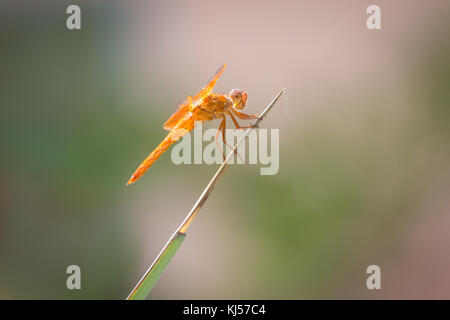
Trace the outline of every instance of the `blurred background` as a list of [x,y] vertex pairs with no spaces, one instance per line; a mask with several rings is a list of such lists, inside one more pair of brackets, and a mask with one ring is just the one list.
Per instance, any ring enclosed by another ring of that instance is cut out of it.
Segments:
[[[0,226],[0,299],[122,299],[126,297],[186,215],[219,165],[174,165],[167,151],[134,186],[124,185],[137,166],[167,134],[161,126],[184,96],[195,94],[224,62],[229,65],[214,90],[223,94],[236,87],[245,88],[249,96],[246,113],[259,113],[283,86],[288,91],[264,121],[262,128],[280,128],[280,171],[274,176],[260,176],[259,165],[231,166],[192,225],[183,244],[148,297],[152,299],[343,299],[450,298],[450,124],[450,3],[442,1],[327,1],[320,1],[56,1],[2,1],[0,8],[0,103],[1,107]],[[81,6],[81,31],[68,31],[66,9],[71,3]],[[81,266],[81,290],[66,289],[66,267],[73,264]],[[366,268],[373,263],[381,267],[381,290],[366,289]],[[382,30],[368,31],[366,8],[372,4],[380,5]],[[217,127],[219,122],[211,122],[206,127]]]

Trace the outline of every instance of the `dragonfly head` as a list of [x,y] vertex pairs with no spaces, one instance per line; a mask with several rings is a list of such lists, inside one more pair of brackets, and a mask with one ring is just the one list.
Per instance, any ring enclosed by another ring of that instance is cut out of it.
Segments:
[[237,109],[242,109],[245,107],[247,100],[247,94],[244,90],[240,89],[232,89],[229,94],[232,101],[234,105]]

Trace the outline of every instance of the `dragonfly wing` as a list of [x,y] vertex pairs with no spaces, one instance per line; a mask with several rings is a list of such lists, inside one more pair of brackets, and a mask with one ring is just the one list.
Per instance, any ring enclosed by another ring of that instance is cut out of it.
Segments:
[[187,112],[182,116],[181,117],[176,125],[169,134],[171,135],[171,140],[176,141],[181,137],[185,135],[194,129],[194,125],[195,125],[193,117],[191,112]]
[[205,85],[198,94],[193,97],[188,97],[180,104],[178,108],[164,124],[164,129],[169,131],[172,130],[183,117],[192,110],[192,104],[202,99],[211,93],[217,81],[224,71],[226,66],[226,63],[219,68],[215,74],[211,79],[206,86]]
[[217,70],[215,74],[208,83],[207,85],[202,88],[202,89],[198,94],[193,97],[193,101],[195,102],[202,99],[208,95],[210,93],[211,93],[217,81],[224,71],[226,66],[226,64],[224,64]]
[[192,101],[192,97],[188,97],[181,103],[180,103],[177,109],[164,124],[163,127],[164,129],[169,131],[173,129],[179,121],[183,118],[185,114],[190,113],[191,109]]

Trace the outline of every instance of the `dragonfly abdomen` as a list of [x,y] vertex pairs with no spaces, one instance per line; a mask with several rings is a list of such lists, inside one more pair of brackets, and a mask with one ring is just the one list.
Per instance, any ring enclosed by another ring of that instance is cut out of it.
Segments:
[[176,127],[171,130],[160,144],[156,147],[140,165],[133,174],[127,183],[128,186],[133,183],[139,179],[153,164],[167,149],[181,137],[190,132],[194,127],[194,117],[191,115],[176,125]]

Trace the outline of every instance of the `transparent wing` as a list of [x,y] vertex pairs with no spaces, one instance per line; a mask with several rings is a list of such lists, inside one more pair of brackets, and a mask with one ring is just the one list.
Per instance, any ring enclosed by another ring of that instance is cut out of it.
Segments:
[[172,130],[181,119],[187,114],[191,112],[192,98],[193,97],[188,96],[188,97],[184,99],[182,103],[180,103],[177,109],[171,116],[164,124],[163,128],[168,131]]
[[200,92],[191,99],[195,102],[202,99],[212,92],[213,89],[217,81],[224,71],[226,67],[226,63],[217,70],[215,74],[211,79],[206,86],[204,86]]
[[178,107],[177,109],[171,116],[164,124],[164,129],[169,131],[173,129],[179,121],[183,118],[185,114],[190,113],[192,109],[192,104],[202,99],[211,93],[217,81],[224,71],[226,66],[226,63],[218,69],[214,75],[210,80],[207,85],[204,86],[199,93],[198,93],[193,97],[188,96]]

